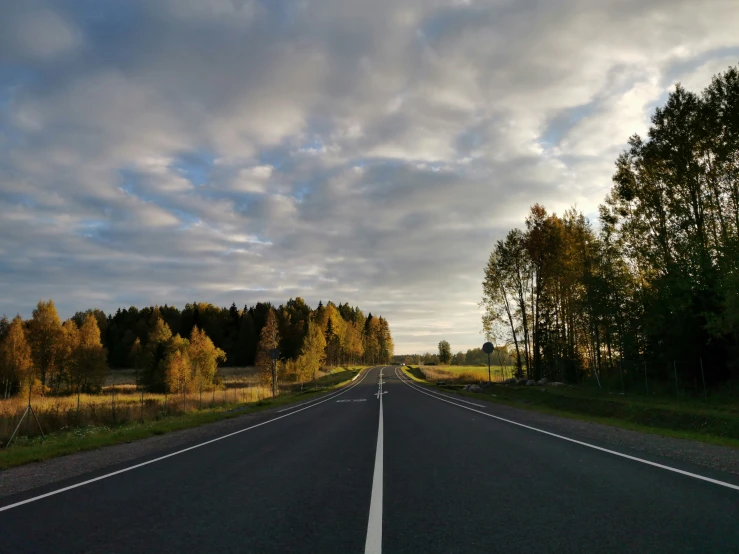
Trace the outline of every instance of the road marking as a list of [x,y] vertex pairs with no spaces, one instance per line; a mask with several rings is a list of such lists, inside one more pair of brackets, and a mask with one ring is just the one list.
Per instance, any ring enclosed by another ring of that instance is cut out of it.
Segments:
[[[282,413],[288,411],[294,410],[296,408],[310,404],[322,399],[318,398],[295,405],[290,406],[277,411],[277,413]],[[352,382],[358,378],[362,374],[362,370],[357,375],[352,378]]]
[[[365,554],[381,554],[382,548],[382,521],[383,499],[383,409],[382,394],[378,394],[380,402],[378,432],[376,451],[369,516],[365,547]],[[382,375],[383,369],[380,370],[380,392],[382,389]]]
[[367,400],[364,398],[361,399],[345,399],[335,401],[338,403],[363,402]]
[[268,424],[290,416],[329,401],[347,392],[359,384],[364,380],[364,376],[359,381],[343,390],[309,406],[304,407],[292,412],[251,426],[204,442],[194,445],[190,447],[143,462],[94,478],[21,501],[6,506],[0,507],[0,512],[2,512],[83,486],[151,464],[222,440],[239,434]]
[[396,373],[402,382],[414,390],[443,402],[448,403],[473,412],[547,435],[607,453],[620,457],[676,473],[739,491],[739,486],[729,483],[654,462],[608,449],[537,428],[504,418],[480,411],[439,397],[433,394],[431,394],[412,384],[403,376],[396,369]]
[[455,398],[445,394],[434,391],[434,393],[433,394],[461,402],[474,406],[482,408],[485,408],[486,406],[474,403],[466,400]]

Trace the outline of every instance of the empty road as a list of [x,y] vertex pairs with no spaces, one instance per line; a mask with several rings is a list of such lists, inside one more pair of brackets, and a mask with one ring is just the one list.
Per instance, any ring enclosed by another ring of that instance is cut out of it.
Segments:
[[591,442],[578,442],[496,418],[496,406],[438,392],[407,381],[397,367],[371,368],[349,386],[309,402],[273,414],[272,418],[217,440],[160,458],[144,459],[0,500],[0,552],[149,552],[362,553],[583,552],[739,552],[739,480],[734,476]]

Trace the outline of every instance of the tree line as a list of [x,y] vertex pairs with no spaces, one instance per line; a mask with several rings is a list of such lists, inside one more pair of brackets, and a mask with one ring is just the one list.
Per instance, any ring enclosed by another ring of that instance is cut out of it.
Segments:
[[222,308],[206,303],[187,304],[183,310],[170,306],[118,309],[116,313],[107,315],[98,308],[78,313],[63,323],[52,300],[39,302],[30,319],[25,322],[19,315],[11,320],[4,316],[0,321],[0,383],[4,397],[38,388],[42,394],[51,393],[90,391],[101,388],[109,368],[135,368],[137,385],[147,390],[180,393],[206,390],[215,384],[217,366],[227,361],[232,366],[258,366],[267,384],[272,380],[270,349],[279,349],[278,367],[282,378],[301,382],[314,376],[323,365],[370,364],[389,363],[394,349],[388,321],[345,304],[322,303],[314,310],[299,297],[277,307],[265,302],[239,310],[234,303],[230,308]]
[[543,376],[575,382],[588,375],[600,376],[647,364],[665,373],[683,371],[682,378],[717,383],[736,375],[739,350],[739,71],[734,67],[715,77],[704,91],[698,95],[677,85],[664,106],[655,110],[647,137],[631,136],[626,150],[617,158],[612,189],[599,209],[599,221],[595,229],[585,216],[573,208],[558,216],[537,203],[530,210],[523,229],[514,229],[496,243],[486,266],[483,287],[483,330],[488,336],[511,345],[519,374],[537,379]]
[[[407,365],[442,365],[465,366],[487,366],[488,360],[487,354],[483,352],[481,348],[477,348],[469,349],[465,352],[459,350],[456,354],[452,354],[452,349],[448,341],[442,339],[438,346],[439,350],[438,353],[427,352],[423,354],[399,355],[394,357],[393,363],[404,363]],[[515,361],[505,345],[496,346],[495,351],[491,355],[491,363],[498,365],[514,365]]]

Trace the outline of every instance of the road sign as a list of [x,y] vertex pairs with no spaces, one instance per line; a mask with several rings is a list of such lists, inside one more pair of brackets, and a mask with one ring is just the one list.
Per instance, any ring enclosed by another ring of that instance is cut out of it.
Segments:
[[495,351],[494,350],[494,346],[492,342],[485,342],[482,347],[483,352],[487,353],[488,361],[489,379],[489,383],[491,383],[491,371],[490,354]]
[[275,360],[279,359],[280,354],[280,350],[278,348],[274,348],[269,350],[270,359]]

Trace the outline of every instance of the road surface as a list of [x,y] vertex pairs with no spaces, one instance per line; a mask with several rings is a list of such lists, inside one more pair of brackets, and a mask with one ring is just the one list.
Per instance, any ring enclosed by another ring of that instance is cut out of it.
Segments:
[[274,414],[273,418],[229,436],[157,459],[146,459],[3,499],[0,505],[0,552],[194,552],[317,553],[630,552],[739,552],[739,480],[734,476],[588,442],[577,442],[495,418],[495,405],[439,393],[406,381],[397,367],[371,368],[347,388]]

